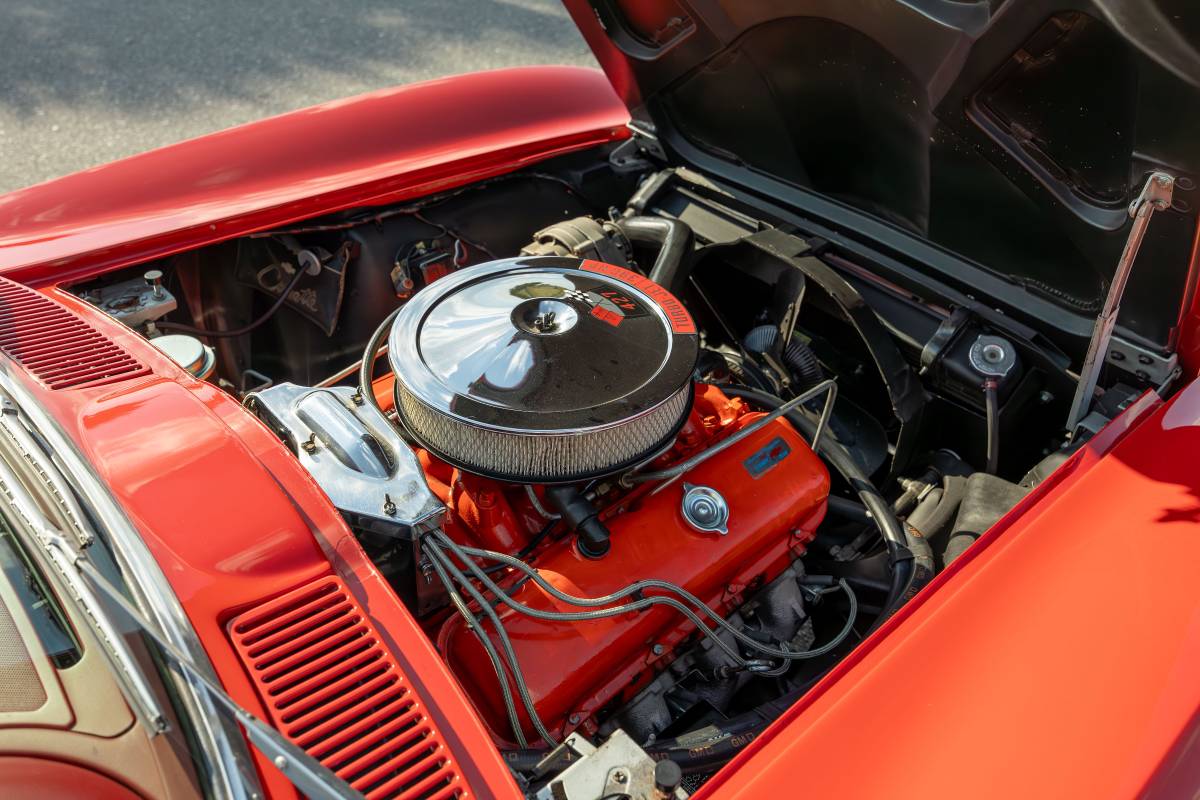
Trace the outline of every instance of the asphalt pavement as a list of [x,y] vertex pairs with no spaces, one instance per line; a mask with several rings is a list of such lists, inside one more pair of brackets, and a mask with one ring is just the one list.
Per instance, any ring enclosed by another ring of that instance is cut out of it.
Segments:
[[199,0],[110,0],[5,0],[0,8],[0,192],[5,192],[177,141],[279,113],[380,88],[481,69],[540,63],[595,65],[594,58],[557,0]]

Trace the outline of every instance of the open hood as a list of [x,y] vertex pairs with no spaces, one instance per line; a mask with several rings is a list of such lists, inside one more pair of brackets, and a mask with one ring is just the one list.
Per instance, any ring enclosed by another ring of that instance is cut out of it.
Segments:
[[[1189,0],[1088,0],[1067,5],[1047,0],[669,0],[567,0],[567,5],[617,90],[636,116],[651,121],[672,157],[741,182],[771,178],[835,199],[850,210],[868,213],[1084,315],[1098,311],[1127,233],[1127,209],[1154,168],[1177,176],[1174,210],[1152,225],[1124,300],[1121,324],[1127,334],[1158,350],[1172,350],[1196,226],[1196,176],[1200,169],[1200,14]],[[970,287],[970,265],[965,264],[961,282]]]

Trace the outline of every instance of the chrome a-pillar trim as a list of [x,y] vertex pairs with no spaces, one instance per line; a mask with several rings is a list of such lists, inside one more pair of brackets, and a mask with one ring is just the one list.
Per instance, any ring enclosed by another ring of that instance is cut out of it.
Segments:
[[[130,589],[134,604],[145,616],[154,622],[174,646],[190,656],[193,662],[213,681],[219,680],[209,659],[170,585],[136,528],[73,442],[18,379],[12,375],[7,363],[0,362],[0,389],[9,396],[49,445],[64,477],[93,514],[113,542],[113,555]],[[205,770],[211,777],[211,795],[222,800],[262,800],[264,796],[248,747],[238,726],[219,711],[209,694],[193,677],[167,670],[163,677],[172,683],[199,743]]]

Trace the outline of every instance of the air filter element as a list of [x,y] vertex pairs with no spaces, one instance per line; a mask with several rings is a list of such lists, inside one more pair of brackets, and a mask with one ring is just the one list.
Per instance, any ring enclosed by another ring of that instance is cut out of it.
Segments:
[[630,467],[668,444],[687,416],[692,398],[691,378],[699,348],[694,323],[680,302],[660,286],[635,273],[599,262],[557,257],[528,257],[496,261],[462,270],[419,292],[400,312],[389,335],[389,359],[396,378],[396,405],[403,423],[416,440],[440,458],[474,473],[513,482],[554,483],[584,480]]

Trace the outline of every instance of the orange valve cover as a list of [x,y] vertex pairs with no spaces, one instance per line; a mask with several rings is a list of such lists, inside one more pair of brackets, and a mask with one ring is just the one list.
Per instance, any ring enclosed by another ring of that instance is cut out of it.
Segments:
[[[613,547],[605,557],[594,560],[581,557],[568,537],[547,549],[534,562],[541,575],[562,592],[593,598],[618,591],[637,579],[655,578],[680,584],[724,616],[746,600],[750,592],[777,576],[811,539],[825,513],[830,481],[825,465],[787,421],[779,419],[704,462],[658,492],[626,500],[632,507],[607,519]],[[598,708],[615,699],[628,698],[673,658],[672,652],[695,628],[674,609],[659,607],[609,618],[581,621],[542,621],[498,604],[497,611],[511,639],[538,713],[551,732],[562,732],[587,723]],[[512,739],[494,669],[477,639],[456,616],[445,623],[438,641],[453,669],[498,740]],[[728,533],[702,532],[688,525],[680,508],[685,484],[709,486],[722,494],[729,508]],[[521,603],[540,610],[579,611],[550,596],[533,582],[526,582],[512,594]],[[764,415],[754,413],[742,415],[733,426],[742,429]],[[522,710],[525,731],[536,739]]]

